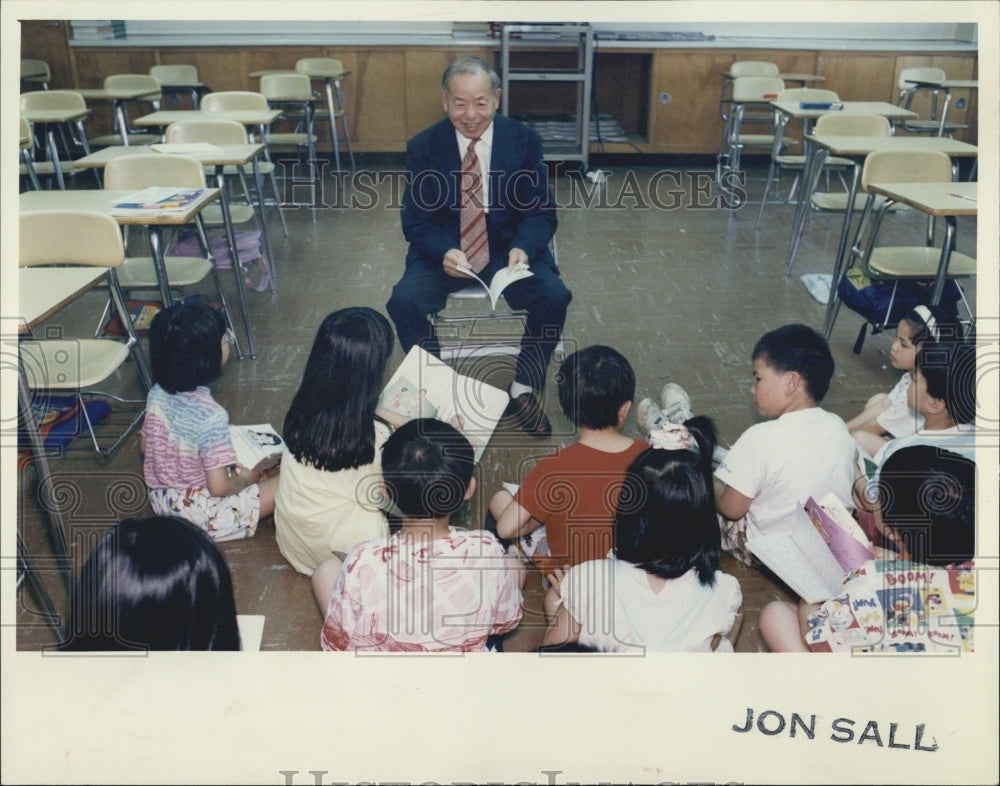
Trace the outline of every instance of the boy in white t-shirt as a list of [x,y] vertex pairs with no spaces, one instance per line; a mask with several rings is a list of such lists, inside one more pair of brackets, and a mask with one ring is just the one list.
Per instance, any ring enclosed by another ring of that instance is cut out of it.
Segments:
[[752,426],[740,436],[716,471],[716,500],[722,528],[723,548],[748,565],[751,561],[745,547],[746,537],[767,533],[791,533],[808,496],[819,500],[832,491],[848,509],[853,509],[852,490],[855,444],[842,418],[817,406],[828,390],[835,364],[825,339],[810,327],[792,323],[764,334],[753,349],[753,383],[751,389],[759,413],[770,420]]

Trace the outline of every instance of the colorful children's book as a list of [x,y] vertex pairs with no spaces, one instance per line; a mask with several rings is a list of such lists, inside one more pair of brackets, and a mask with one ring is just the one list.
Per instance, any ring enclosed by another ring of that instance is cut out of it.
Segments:
[[834,495],[828,495],[820,506],[810,497],[792,535],[772,534],[747,538],[747,548],[784,581],[802,598],[809,603],[821,603],[841,592],[843,575],[873,558],[870,547],[863,533],[848,512]]
[[116,216],[145,215],[155,213],[183,212],[192,202],[196,200],[204,193],[205,189],[194,188],[161,187],[153,186],[118,199],[112,203],[111,215]]
[[475,461],[479,461],[488,442],[509,401],[507,393],[479,380],[459,374],[441,360],[415,345],[407,355],[382,392],[376,405],[376,414],[397,428],[414,418],[433,418],[449,423],[468,438],[475,451]]
[[484,289],[490,301],[491,309],[495,310],[498,299],[505,288],[514,282],[533,275],[528,265],[524,263],[502,268],[495,273],[489,285],[470,268],[458,268],[459,272],[477,281]]
[[849,573],[839,593],[823,604],[810,619],[806,642],[813,651],[847,651],[877,653],[952,653],[974,650],[975,575],[972,567],[944,569],[903,561],[871,560]]
[[257,425],[240,426],[230,425],[230,434],[236,453],[238,462],[248,468],[264,471],[271,469],[280,463],[281,458],[285,445],[281,437],[270,424],[255,424]]

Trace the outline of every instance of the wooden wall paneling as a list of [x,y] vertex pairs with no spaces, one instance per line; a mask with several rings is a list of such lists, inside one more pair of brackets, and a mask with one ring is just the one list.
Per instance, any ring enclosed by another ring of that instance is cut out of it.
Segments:
[[[661,49],[654,53],[650,95],[649,152],[705,154],[717,152],[723,125],[719,110],[719,100],[723,79],[720,75],[735,59],[728,53],[711,50],[687,50]],[[660,99],[663,94],[669,95],[669,103],[662,103]]]
[[406,54],[404,49],[381,49],[376,48],[357,51],[357,67],[352,74],[357,106],[364,108],[351,131],[355,149],[361,151],[391,152],[405,149],[407,134],[405,113],[406,99]]
[[49,66],[51,74],[50,89],[72,88],[75,84],[75,77],[72,60],[67,42],[69,35],[69,25],[68,21],[52,20],[20,20],[21,58],[44,60]]

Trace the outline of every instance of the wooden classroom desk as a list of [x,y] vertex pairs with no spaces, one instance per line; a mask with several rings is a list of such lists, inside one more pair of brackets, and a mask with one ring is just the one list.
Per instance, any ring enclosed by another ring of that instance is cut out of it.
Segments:
[[330,139],[336,162],[337,171],[340,171],[339,143],[336,125],[336,119],[338,112],[343,119],[345,132],[345,139],[353,170],[354,160],[350,137],[346,122],[346,117],[340,81],[352,72],[348,68],[335,71],[318,68],[312,68],[308,73],[291,70],[259,70],[251,72],[248,76],[256,78],[271,74],[286,74],[303,73],[311,79],[323,79],[330,130]]
[[867,191],[881,195],[892,201],[901,203],[935,217],[944,217],[946,221],[946,232],[931,298],[931,305],[939,305],[946,282],[950,258],[953,250],[957,216],[978,216],[978,182],[949,182],[945,183],[869,183]]
[[[810,183],[814,174],[828,155],[855,159],[855,164],[849,190],[834,270],[841,269],[845,255],[864,158],[871,152],[882,150],[938,150],[952,157],[976,157],[979,149],[974,145],[947,138],[909,136],[911,137],[827,136],[807,135],[806,140],[811,146],[803,182]],[[803,229],[810,196],[805,188],[800,190],[793,222],[789,250],[784,273],[786,277],[790,274]],[[836,291],[837,279],[831,283],[831,293]]]
[[[265,212],[263,182],[259,166],[259,157],[265,150],[265,144],[258,142],[239,145],[219,145],[209,144],[193,146],[187,145],[172,148],[179,153],[197,160],[204,165],[214,167],[225,229],[232,259],[237,259],[234,230],[227,193],[223,187],[224,169],[227,165],[241,167],[249,163],[252,167],[257,198],[256,211],[267,253],[272,293],[276,291],[277,276],[272,243]],[[104,168],[109,161],[122,157],[140,154],[153,154],[170,155],[170,145],[157,144],[143,147],[110,146],[77,160],[78,166],[89,168]],[[246,327],[251,357],[256,357],[255,342],[246,299],[245,284],[242,275],[236,273],[237,266],[233,266]]]
[[43,134],[46,140],[46,157],[53,165],[55,175],[60,188],[65,190],[65,183],[61,168],[55,135],[55,131],[58,126],[64,124],[73,124],[77,126],[85,152],[90,153],[89,145],[83,126],[83,120],[91,114],[92,110],[88,108],[30,109],[21,109],[21,115],[27,119],[32,125],[39,124],[43,127]]
[[95,88],[86,88],[75,90],[88,101],[105,102],[110,102],[115,123],[125,145],[129,144],[127,131],[129,127],[127,115],[127,105],[129,101],[145,98],[150,98],[160,95],[161,90],[150,90],[146,88],[113,89]]
[[907,83],[920,88],[940,89],[945,91],[945,101],[942,109],[937,136],[942,137],[951,103],[953,89],[959,89],[978,90],[978,80],[916,80],[908,79]]

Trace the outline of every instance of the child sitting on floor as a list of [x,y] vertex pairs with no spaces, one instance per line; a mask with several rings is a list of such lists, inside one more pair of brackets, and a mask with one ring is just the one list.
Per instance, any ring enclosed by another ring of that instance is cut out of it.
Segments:
[[682,425],[662,423],[650,431],[650,445],[628,469],[615,517],[615,548],[610,558],[583,563],[564,573],[554,572],[562,602],[553,625],[545,632],[545,647],[578,642],[581,646],[605,652],[654,651],[733,651],[742,596],[737,579],[718,571],[721,539],[715,508],[710,464],[714,445],[714,426],[708,418],[698,417]]
[[962,324],[940,307],[920,305],[903,315],[898,324],[896,338],[890,349],[889,359],[892,366],[905,372],[889,394],[881,393],[870,398],[861,413],[847,422],[848,429],[870,456],[874,456],[890,439],[909,435],[923,427],[924,417],[911,409],[906,400],[916,356],[924,341],[962,340]]
[[927,444],[955,452],[975,460],[975,411],[976,360],[974,344],[946,340],[939,342],[925,342],[917,356],[907,399],[909,407],[922,415],[925,421],[922,428],[912,434],[887,441],[869,463],[873,469],[867,473],[863,471],[860,464],[856,467],[855,500],[860,507],[873,511],[878,504],[877,481],[881,467],[889,457],[899,450],[912,445]]
[[558,380],[558,393],[561,410],[578,429],[578,441],[539,461],[524,478],[515,495],[502,489],[492,497],[489,508],[496,521],[496,531],[500,538],[513,540],[529,535],[538,541],[543,525],[548,557],[542,560],[542,551],[533,555],[537,565],[544,571],[554,567],[570,566],[605,557],[613,546],[612,528],[615,507],[625,470],[646,447],[644,442],[621,434],[631,407],[635,388],[634,372],[626,358],[609,346],[594,345],[573,353],[563,361]]
[[284,437],[287,445],[275,500],[275,533],[279,551],[298,572],[308,575],[337,551],[343,555],[358,543],[388,534],[387,518],[378,505],[381,449],[392,430],[374,414],[394,336],[387,318],[368,307],[350,307],[329,314],[319,327],[298,389],[284,420]]
[[[892,550],[876,549],[877,557],[846,576],[842,592],[821,605],[775,601],[762,608],[759,623],[762,636],[770,651],[915,651],[972,649],[972,611],[975,606],[975,577],[968,564],[975,552],[975,463],[966,457],[929,445],[912,445],[895,452],[883,466],[878,483],[883,504],[875,520]],[[863,620],[858,619],[854,612],[863,609]]]
[[753,564],[745,546],[746,536],[768,533],[791,533],[807,497],[821,499],[831,492],[850,510],[854,508],[851,496],[856,446],[841,417],[818,407],[828,389],[835,365],[826,340],[810,327],[793,323],[766,333],[757,343],[752,354],[753,383],[751,390],[758,413],[771,420],[751,426],[740,436],[714,474],[721,485],[716,497],[718,511],[721,515],[723,548],[746,564]]
[[[508,556],[492,534],[480,530],[468,531],[449,526],[449,517],[475,492],[474,453],[470,442],[451,425],[432,419],[415,419],[398,429],[387,441],[381,453],[385,495],[402,513],[402,527],[398,533],[357,545],[348,554],[330,592],[326,596],[326,614],[321,636],[322,649],[406,652],[441,651],[463,652],[487,650],[487,638],[510,632],[521,619],[520,565]],[[320,566],[312,579],[317,601],[323,603],[322,577],[329,573]]]
[[213,399],[207,384],[218,377],[229,356],[230,339],[222,314],[204,303],[177,303],[158,312],[150,325],[149,344],[154,385],[150,392],[139,446],[144,454],[144,475],[153,512],[161,516],[179,516],[206,530],[214,540],[221,541],[254,536],[260,519],[273,513],[277,477],[264,478],[260,471],[239,465],[229,431],[229,420],[225,409]]
[[72,596],[65,638],[59,648],[64,651],[169,650],[241,650],[241,646],[230,569],[220,550],[204,531],[179,517],[157,516],[145,519],[127,518],[103,532],[81,571]]

